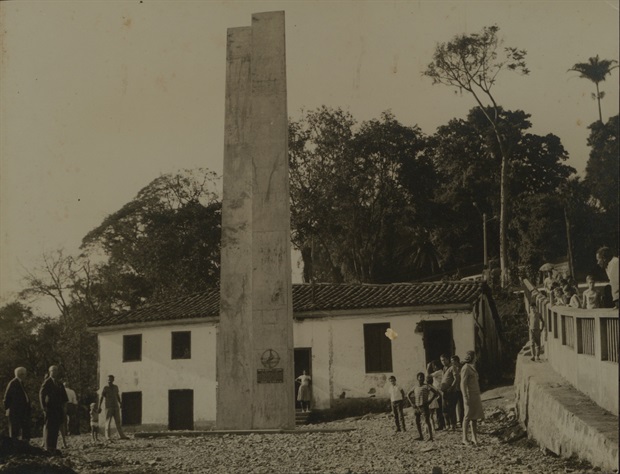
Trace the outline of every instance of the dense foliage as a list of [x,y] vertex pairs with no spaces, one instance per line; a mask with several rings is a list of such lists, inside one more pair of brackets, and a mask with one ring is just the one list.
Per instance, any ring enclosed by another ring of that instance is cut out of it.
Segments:
[[391,113],[386,112],[377,120],[371,120],[358,125],[351,115],[341,110],[322,107],[315,111],[307,112],[301,120],[290,123],[290,164],[293,242],[302,252],[306,269],[305,280],[365,282],[401,281],[414,276],[427,265],[436,270],[436,265],[422,260],[419,254],[426,230],[422,224],[429,211],[428,204],[432,195],[433,169],[431,161],[423,155],[426,144],[425,139],[418,127],[408,127],[399,123]]
[[176,174],[169,174],[158,177],[141,190],[133,200],[111,215],[84,237],[82,248],[89,253],[103,251],[108,260],[97,270],[99,280],[96,284],[113,300],[109,303],[116,308],[134,308],[147,301],[162,299],[181,293],[193,292],[217,285],[219,281],[219,251],[221,216],[221,203],[216,191],[217,179],[214,173],[203,169],[198,169]]
[[585,183],[591,191],[592,197],[596,199],[598,206],[610,221],[610,228],[618,229],[618,219],[619,159],[620,154],[619,143],[619,115],[610,118],[607,123],[595,122],[589,126],[591,132],[587,142],[591,149],[589,159],[587,163]]
[[[486,213],[488,221],[487,226],[490,256],[498,256],[500,197],[500,176],[501,158],[496,151],[497,145],[492,128],[479,108],[473,108],[465,119],[453,119],[446,125],[439,127],[432,139],[431,153],[437,177],[436,190],[436,202],[444,209],[436,224],[435,240],[444,265],[462,267],[479,261],[482,254],[481,213]],[[522,241],[527,239],[527,229],[513,225],[516,217],[522,216],[528,224],[535,217],[523,203],[553,193],[575,170],[563,163],[568,157],[558,137],[551,134],[540,136],[527,132],[531,125],[528,114],[521,111],[505,111],[499,107],[502,133],[511,150],[508,171],[510,186],[508,194],[514,207],[508,215],[511,219],[509,247],[512,262],[519,264],[535,263],[522,246]],[[565,251],[565,245],[552,245],[552,252]],[[541,251],[545,252],[550,245],[544,243]]]

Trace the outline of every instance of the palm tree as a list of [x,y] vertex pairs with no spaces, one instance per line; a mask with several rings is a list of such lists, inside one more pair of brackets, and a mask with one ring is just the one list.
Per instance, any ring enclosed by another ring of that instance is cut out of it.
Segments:
[[599,83],[605,80],[605,77],[610,74],[613,69],[618,68],[618,65],[613,66],[619,62],[615,60],[599,60],[599,55],[589,58],[587,63],[577,63],[567,71],[575,71],[580,73],[579,77],[588,79],[595,83],[596,89],[596,94],[592,93],[592,98],[598,100],[599,119],[601,123],[603,122],[600,102],[606,93],[599,91]]

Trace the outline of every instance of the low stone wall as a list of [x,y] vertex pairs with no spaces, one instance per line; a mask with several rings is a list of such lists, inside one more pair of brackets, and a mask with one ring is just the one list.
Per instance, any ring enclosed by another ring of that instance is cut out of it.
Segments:
[[534,439],[542,446],[563,457],[577,456],[588,461],[606,471],[618,469],[619,465],[618,445],[619,441],[618,430],[618,417],[600,407],[554,371],[547,362],[534,362],[529,359],[528,350],[518,356],[515,376],[516,406],[519,419],[527,431],[529,437]]

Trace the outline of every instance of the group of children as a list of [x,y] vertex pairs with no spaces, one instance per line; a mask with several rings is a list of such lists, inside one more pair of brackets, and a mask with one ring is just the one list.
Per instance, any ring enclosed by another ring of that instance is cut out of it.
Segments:
[[544,286],[552,305],[561,306],[568,306],[576,308],[591,309],[606,307],[603,296],[599,294],[595,287],[595,278],[592,274],[586,277],[587,288],[580,297],[577,287],[573,278],[569,276],[565,278],[555,279],[549,275],[544,282]]
[[406,431],[406,428],[403,411],[406,398],[414,409],[415,422],[419,436],[418,440],[424,440],[421,422],[423,417],[429,436],[429,441],[433,441],[433,432],[431,420],[431,408],[432,404],[440,395],[439,391],[433,386],[432,376],[427,376],[420,371],[416,376],[417,384],[406,395],[404,390],[396,383],[396,379],[393,375],[389,379],[391,384],[389,391],[393,414],[395,419],[396,427],[396,432]]

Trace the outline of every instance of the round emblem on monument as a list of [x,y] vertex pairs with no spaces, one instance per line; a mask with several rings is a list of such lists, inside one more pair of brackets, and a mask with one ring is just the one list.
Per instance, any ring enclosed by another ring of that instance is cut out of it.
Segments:
[[269,368],[273,368],[278,365],[280,361],[280,357],[278,353],[271,349],[267,349],[261,356],[261,362],[264,367]]

